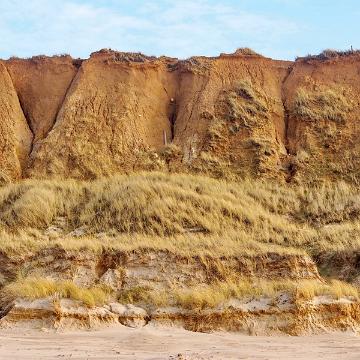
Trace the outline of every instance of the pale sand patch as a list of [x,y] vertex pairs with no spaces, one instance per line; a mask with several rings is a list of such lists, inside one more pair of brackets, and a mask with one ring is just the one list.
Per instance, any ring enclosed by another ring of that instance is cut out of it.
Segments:
[[316,359],[356,360],[360,359],[360,339],[357,335],[340,333],[314,336],[296,337],[279,336],[271,337],[253,337],[231,333],[215,333],[211,334],[195,333],[176,328],[160,328],[149,326],[134,330],[123,325],[96,331],[82,331],[57,333],[34,330],[4,329],[0,330],[0,359],[35,359],[39,360],[44,359],[155,359],[197,360],[212,359],[299,359],[303,360]]

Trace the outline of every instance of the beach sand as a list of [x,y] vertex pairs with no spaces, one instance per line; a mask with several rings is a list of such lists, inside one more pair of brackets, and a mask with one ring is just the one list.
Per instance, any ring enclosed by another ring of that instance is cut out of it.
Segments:
[[88,331],[55,332],[30,329],[0,329],[0,359],[37,359],[140,359],[197,360],[212,359],[315,359],[360,360],[360,337],[353,334],[338,333],[313,336],[296,337],[284,336],[263,337],[249,336],[232,333],[216,333],[208,334],[191,332],[177,328],[161,328],[150,326],[138,329],[133,329],[122,326],[118,326],[105,329]]

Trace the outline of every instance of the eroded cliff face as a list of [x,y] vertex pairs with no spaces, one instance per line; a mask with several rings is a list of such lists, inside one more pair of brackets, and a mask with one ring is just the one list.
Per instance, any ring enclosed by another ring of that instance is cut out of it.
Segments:
[[321,178],[353,180],[358,177],[359,99],[360,56],[356,54],[326,60],[312,59],[301,59],[295,62],[276,61],[256,55],[249,55],[239,52],[214,58],[197,57],[184,61],[164,57],[157,58],[141,55],[102,50],[84,61],[74,60],[67,56],[50,58],[40,57],[25,60],[11,59],[1,65],[1,144],[4,149],[0,158],[0,168],[2,173],[14,179],[21,177],[71,177],[85,179],[142,169],[152,169],[201,172],[217,176],[250,176],[274,178],[284,181],[309,181]]
[[141,249],[127,252],[111,250],[96,254],[92,251],[71,251],[58,248],[49,248],[36,253],[23,256],[9,257],[0,253],[1,260],[0,275],[9,282],[16,278],[16,274],[25,273],[29,276],[44,276],[57,280],[66,280],[82,286],[105,286],[120,294],[131,294],[134,304],[127,303],[129,299],[110,299],[108,304],[88,307],[82,301],[54,296],[38,299],[29,299],[0,297],[0,328],[25,327],[67,329],[92,328],[112,324],[121,324],[131,327],[140,327],[150,324],[154,325],[179,326],[191,331],[209,332],[216,331],[232,331],[241,332],[251,335],[272,335],[277,334],[306,335],[328,331],[351,331],[358,334],[360,327],[359,309],[360,305],[358,299],[347,297],[336,299],[326,296],[317,296],[312,299],[295,299],[285,292],[280,292],[274,297],[254,295],[239,299],[231,298],[215,307],[207,308],[189,308],[185,306],[171,306],[164,304],[151,304],[148,296],[135,295],[153,288],[158,294],[169,293],[175,288],[190,289],[194,286],[205,286],[219,280],[231,270],[242,276],[260,277],[264,279],[279,279],[298,282],[309,280],[321,283],[323,281],[318,272],[315,264],[307,255],[280,255],[271,253],[261,256],[245,256],[213,258],[183,257],[170,252]]
[[77,72],[78,64],[69,56],[61,56],[49,58],[40,56],[29,59],[21,59],[13,58],[6,62],[6,66],[11,77],[21,105],[23,112],[34,135],[33,142],[35,145],[38,140],[45,138],[54,125],[57,114],[62,105],[69,87]]
[[229,170],[237,174],[258,176],[267,173],[271,176],[277,176],[281,167],[281,157],[286,155],[285,142],[285,118],[282,97],[282,85],[287,75],[291,63],[267,59],[260,56],[245,56],[238,53],[231,56],[223,55],[215,59],[195,58],[180,64],[180,79],[174,142],[181,148],[184,153],[183,161],[191,165],[193,161],[196,170],[213,172]]
[[29,170],[31,176],[65,176],[92,178],[133,169],[137,153],[149,148],[160,149],[163,145],[165,133],[171,136],[171,128],[169,118],[169,105],[175,89],[174,75],[166,70],[166,61],[140,59],[140,62],[128,62],[113,53],[100,53],[94,55],[82,65],[62,106],[52,131],[39,145],[37,151],[33,153]]
[[292,67],[290,75],[284,85],[285,106],[289,111],[287,136],[290,154],[294,156],[299,176],[303,177],[305,173],[311,178],[318,178],[325,177],[333,179],[341,177],[350,180],[359,176],[358,170],[359,166],[359,144],[358,140],[360,128],[358,120],[359,116],[360,72],[360,58],[358,54],[346,57],[324,61],[304,59],[296,62]]
[[27,161],[30,153],[33,136],[25,118],[23,113],[12,82],[8,72],[4,64],[0,62],[0,150],[0,160],[1,178],[8,179],[6,178],[15,179],[21,178],[22,174],[22,170],[26,167]]

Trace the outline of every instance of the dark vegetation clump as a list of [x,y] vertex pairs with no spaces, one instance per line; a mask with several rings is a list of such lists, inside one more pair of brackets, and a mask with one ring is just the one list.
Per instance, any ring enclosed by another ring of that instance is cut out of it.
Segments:
[[326,49],[321,52],[321,53],[316,55],[312,55],[310,54],[304,57],[298,57],[297,56],[296,61],[304,61],[315,60],[319,60],[323,61],[337,58],[350,56],[356,54],[360,54],[360,50],[352,50],[354,49],[344,51],[340,51],[332,49]]

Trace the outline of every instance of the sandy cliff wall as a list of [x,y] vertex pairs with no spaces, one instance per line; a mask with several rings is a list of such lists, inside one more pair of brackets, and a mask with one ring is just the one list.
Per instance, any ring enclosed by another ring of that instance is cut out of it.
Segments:
[[1,178],[8,178],[17,179],[22,176],[22,169],[26,167],[28,157],[31,150],[32,139],[33,137],[23,113],[12,82],[8,72],[4,64],[0,62],[0,150],[0,162]]
[[324,61],[303,59],[297,62],[292,66],[291,73],[284,84],[285,104],[288,111],[288,136],[289,152],[296,158],[300,177],[307,173],[311,178],[324,177],[334,178],[343,177],[349,180],[359,176],[358,170],[359,166],[359,137],[360,125],[358,121],[360,112],[359,102],[360,86],[360,59],[359,55],[331,59]]
[[[209,173],[216,176],[259,176],[275,178],[285,181],[310,180],[324,177],[351,180],[359,176],[358,169],[359,126],[357,120],[359,112],[360,76],[360,56],[356,54],[324,60],[314,59],[301,59],[295,62],[276,61],[256,55],[247,55],[240,52],[215,58],[195,57],[182,62],[176,59],[147,57],[140,54],[121,53],[104,50],[93,54],[87,61],[76,61],[67,56],[49,58],[11,59],[1,65],[0,92],[1,144],[0,171],[10,178],[27,177],[63,177],[90,178],[143,168],[171,169]],[[169,151],[168,144],[175,145]]]
[[189,163],[194,162],[201,171],[213,166],[212,162],[231,164],[230,168],[235,172],[242,174],[260,175],[267,172],[274,172],[278,173],[281,166],[281,156],[286,155],[285,142],[285,136],[284,109],[282,99],[282,85],[288,73],[291,63],[271,60],[258,56],[235,55],[231,56],[222,56],[216,59],[194,58],[180,64],[180,79],[174,142],[180,146],[184,152],[184,161]]
[[[214,331],[232,331],[241,332],[251,335],[271,335],[278,334],[301,335],[331,331],[351,331],[358,334],[360,328],[359,301],[348,297],[337,299],[327,296],[317,296],[312,299],[295,298],[291,295],[281,292],[272,297],[259,295],[245,296],[239,299],[231,298],[214,307],[190,307],[178,304],[170,306],[165,303],[152,304],[149,296],[141,294],[152,289],[158,294],[171,293],[176,289],[190,289],[195,286],[205,286],[221,279],[230,271],[239,275],[271,279],[294,280],[299,284],[303,281],[323,281],[319,275],[316,266],[307,255],[281,255],[270,253],[265,255],[226,257],[215,258],[183,257],[167,251],[141,250],[127,252],[119,251],[105,251],[99,255],[91,251],[68,251],[58,248],[49,248],[33,254],[11,257],[1,254],[0,279],[12,280],[20,273],[25,273],[29,276],[44,276],[56,280],[69,280],[80,286],[106,286],[115,292],[122,303],[110,299],[108,304],[86,307],[81,301],[53,296],[37,299],[10,298],[6,296],[0,297],[0,328],[25,328],[29,327],[65,329],[92,328],[118,323],[132,327],[140,327],[150,324],[154,325],[179,326],[191,331],[209,332]],[[127,304],[130,295],[135,304]]]
[[31,59],[21,59],[13,58],[6,62],[6,66],[11,77],[21,105],[23,112],[34,135],[34,144],[39,140],[45,138],[53,126],[58,112],[62,105],[69,87],[77,72],[77,65],[70,56],[49,57],[35,57]]
[[112,53],[97,53],[83,63],[68,93],[59,113],[54,127],[47,137],[42,141],[33,157],[29,173],[35,176],[67,176],[92,178],[102,175],[109,175],[120,171],[131,170],[136,159],[136,154],[146,148],[160,149],[163,144],[164,131],[170,136],[169,108],[170,100],[174,95],[175,84],[172,73],[166,70],[166,63],[160,61],[143,59],[139,62],[128,62]]

